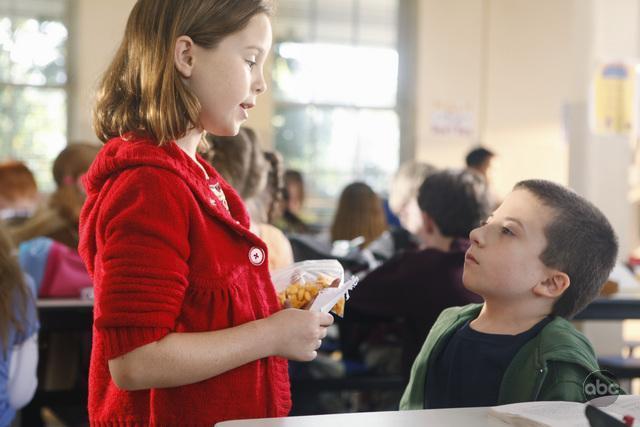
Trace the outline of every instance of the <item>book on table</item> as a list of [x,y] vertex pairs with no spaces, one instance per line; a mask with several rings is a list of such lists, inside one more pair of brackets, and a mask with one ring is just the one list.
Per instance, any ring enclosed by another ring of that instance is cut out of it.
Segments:
[[640,395],[621,395],[616,398],[614,402],[606,406],[602,405],[602,397],[586,403],[558,401],[546,401],[526,402],[496,406],[489,408],[488,412],[489,416],[496,418],[511,425],[526,427],[590,427],[589,422],[585,413],[586,405],[591,404],[616,419],[622,421],[625,416],[632,416],[636,421],[635,426],[640,426]]

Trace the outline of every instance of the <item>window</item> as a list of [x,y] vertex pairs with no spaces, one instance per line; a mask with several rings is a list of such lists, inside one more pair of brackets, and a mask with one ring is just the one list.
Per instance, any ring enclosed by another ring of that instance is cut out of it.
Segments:
[[276,148],[283,154],[287,167],[300,170],[304,173],[308,197],[307,206],[318,223],[326,224],[330,222],[337,197],[345,185],[357,180],[365,181],[380,193],[386,191],[390,176],[398,167],[400,148],[400,128],[397,110],[398,73],[397,24],[399,0],[280,0],[274,25],[275,37],[273,79],[275,110],[273,121]]
[[11,158],[25,161],[34,173],[42,191],[52,190],[51,162],[66,144],[67,126],[67,47],[68,31],[66,21],[68,0],[0,0],[0,161]]

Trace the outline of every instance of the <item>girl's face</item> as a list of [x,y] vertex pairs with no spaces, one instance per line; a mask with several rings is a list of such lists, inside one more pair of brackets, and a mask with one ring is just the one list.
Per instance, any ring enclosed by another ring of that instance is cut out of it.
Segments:
[[214,49],[207,49],[197,45],[192,45],[190,60],[190,73],[181,72],[187,79],[187,83],[202,105],[200,120],[206,131],[221,136],[231,136],[237,134],[241,125],[248,117],[248,111],[255,106],[257,96],[267,90],[263,74],[264,63],[271,46],[272,34],[270,21],[264,13],[253,16],[245,28],[226,37]]

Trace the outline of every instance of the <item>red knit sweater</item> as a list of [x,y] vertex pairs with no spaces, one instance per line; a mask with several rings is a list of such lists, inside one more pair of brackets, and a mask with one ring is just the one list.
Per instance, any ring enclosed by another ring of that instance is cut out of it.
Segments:
[[291,406],[286,360],[275,357],[258,360],[202,382],[180,387],[129,392],[119,389],[111,379],[107,361],[139,347],[158,340],[171,332],[197,332],[223,329],[268,316],[280,308],[269,276],[265,244],[249,231],[248,215],[238,195],[205,161],[199,160],[213,180],[218,180],[228,202],[229,212],[210,189],[202,171],[174,142],[160,148],[147,141],[125,141],[117,137],[105,145],[85,177],[88,198],[81,215],[79,251],[95,283],[94,332],[89,381],[89,417],[92,426],[210,426],[222,420],[245,418],[286,416]]

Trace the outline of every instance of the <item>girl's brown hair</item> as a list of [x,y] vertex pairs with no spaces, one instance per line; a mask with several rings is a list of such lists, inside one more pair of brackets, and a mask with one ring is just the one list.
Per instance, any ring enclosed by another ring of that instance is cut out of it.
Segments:
[[129,132],[150,137],[160,145],[182,137],[192,127],[202,127],[199,120],[201,104],[182,79],[175,66],[173,52],[176,39],[183,35],[189,36],[195,44],[207,48],[215,48],[223,38],[244,28],[253,16],[262,13],[271,15],[271,3],[267,0],[138,0],[130,13],[123,40],[111,64],[104,75],[98,90],[93,122],[95,132],[102,142]]
[[357,182],[349,185],[344,189],[340,197],[337,209],[331,229],[331,237],[332,241],[341,240],[350,240],[360,236],[365,238],[364,246],[366,246],[377,238],[388,228],[384,211],[381,199],[377,195],[367,184],[361,182]]
[[5,353],[8,348],[8,342],[10,330],[15,329],[18,334],[24,334],[26,330],[25,322],[27,318],[27,303],[31,296],[27,288],[24,277],[17,260],[13,253],[14,248],[10,239],[4,228],[0,224],[0,338],[2,342]]

